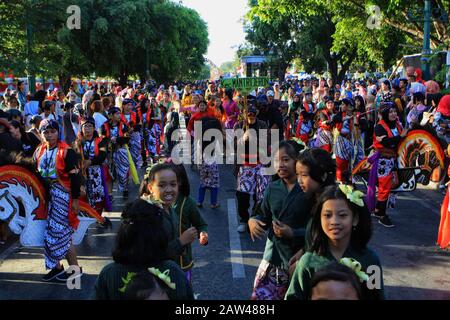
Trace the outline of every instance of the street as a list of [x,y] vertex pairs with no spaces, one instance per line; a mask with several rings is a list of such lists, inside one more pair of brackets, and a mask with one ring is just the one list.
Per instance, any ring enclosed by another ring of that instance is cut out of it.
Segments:
[[[386,295],[388,299],[450,299],[450,252],[444,252],[438,249],[435,243],[439,219],[439,207],[443,196],[430,189],[420,189],[399,196],[396,209],[390,213],[397,227],[388,229],[374,222],[374,233],[370,245],[379,255],[383,266]],[[237,225],[234,193],[235,180],[232,174],[232,167],[223,165],[221,171],[220,209],[209,209],[209,198],[208,194],[201,212],[208,224],[210,240],[208,246],[200,246],[197,241],[193,246],[193,254],[195,261],[193,272],[193,288],[198,300],[245,300],[250,298],[255,273],[262,257],[265,241],[252,241],[248,234],[239,234],[236,230]],[[120,213],[125,202],[116,192],[113,212],[106,214],[112,219],[113,229],[101,229],[94,224],[90,228],[82,244],[78,248],[79,262],[83,269],[83,274],[80,290],[70,290],[63,284],[40,282],[41,277],[45,274],[43,250],[39,248],[20,248],[19,243],[15,242],[1,247],[0,258],[0,299],[89,299],[93,292],[96,278],[103,266],[112,261],[111,252],[114,246],[115,235],[120,223]],[[187,168],[191,183],[193,196],[197,195],[196,187],[199,182],[198,172]],[[130,200],[137,195],[137,186],[130,186]]]

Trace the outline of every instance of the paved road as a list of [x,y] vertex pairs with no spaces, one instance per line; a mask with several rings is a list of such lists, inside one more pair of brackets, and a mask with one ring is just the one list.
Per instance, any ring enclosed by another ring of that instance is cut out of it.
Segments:
[[[450,253],[441,251],[434,245],[439,219],[438,207],[442,196],[435,191],[423,189],[400,196],[397,208],[391,214],[396,226],[392,229],[387,229],[374,222],[374,235],[370,245],[379,253],[383,266],[387,297],[391,299],[450,299]],[[221,181],[222,187],[219,196],[221,207],[214,210],[210,209],[208,195],[202,213],[209,226],[210,241],[206,247],[194,244],[195,267],[193,271],[193,287],[199,299],[248,299],[251,292],[254,276],[262,255],[264,241],[252,242],[247,234],[240,235],[236,231],[234,188],[234,179],[231,174],[231,167],[222,166],[221,171]],[[117,194],[113,212],[109,214],[113,222],[113,229],[100,229],[92,225],[82,244],[78,248],[79,259],[84,271],[81,290],[68,290],[64,285],[40,282],[44,269],[42,249],[28,248],[18,248],[15,242],[9,248],[3,247],[0,257],[0,299],[88,299],[92,293],[96,277],[104,265],[111,261],[111,254],[119,221],[120,213],[124,202]],[[198,185],[198,172],[188,169],[192,186]],[[131,187],[130,198],[136,195],[136,187]],[[197,190],[193,189],[193,195],[197,196]]]
[[[424,188],[399,196],[396,209],[390,213],[397,227],[391,229],[387,229],[374,222],[374,234],[370,245],[379,254],[383,267],[387,298],[392,299],[450,299],[450,252],[444,252],[438,249],[435,244],[439,222],[439,209],[443,196],[434,190]],[[221,186],[219,196],[221,208],[213,210],[209,208],[209,194],[201,211],[209,226],[209,244],[204,247],[195,242],[193,249],[195,264],[193,271],[193,287],[198,299],[234,299],[245,300],[250,297],[255,273],[262,257],[264,241],[252,242],[248,234],[237,234],[236,227],[235,180],[232,174],[232,167],[223,165],[220,170]],[[125,202],[116,192],[113,213],[108,213],[113,223],[113,228],[104,230],[92,225],[83,242],[78,248],[79,261],[84,273],[81,290],[69,290],[63,284],[45,283],[39,281],[45,272],[42,248],[20,248],[16,241],[0,247],[0,299],[89,299],[93,291],[95,280],[102,268],[111,261],[111,254],[120,220],[120,214]],[[197,197],[198,173],[188,168],[193,196]],[[130,200],[137,195],[137,186],[132,186],[130,190]]]

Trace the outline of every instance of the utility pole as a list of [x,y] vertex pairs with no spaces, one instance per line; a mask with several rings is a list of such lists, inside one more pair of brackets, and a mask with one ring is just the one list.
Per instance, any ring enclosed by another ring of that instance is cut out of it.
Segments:
[[430,33],[431,11],[431,4],[430,0],[424,0],[424,34],[423,47],[421,59],[421,63],[422,75],[424,80],[430,80],[430,63],[429,65],[431,52],[430,45]]

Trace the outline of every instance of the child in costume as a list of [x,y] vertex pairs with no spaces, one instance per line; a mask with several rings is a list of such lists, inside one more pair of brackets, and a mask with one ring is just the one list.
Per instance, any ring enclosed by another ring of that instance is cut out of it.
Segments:
[[122,108],[121,121],[127,125],[130,131],[130,136],[129,149],[132,156],[133,161],[136,167],[139,167],[141,160],[141,136],[140,132],[142,123],[140,118],[137,112],[132,111],[134,102],[132,99],[124,99],[122,103]]
[[[101,216],[106,204],[108,193],[106,185],[106,173],[104,170],[104,165],[107,155],[107,142],[100,137],[95,129],[95,119],[91,117],[89,118],[83,118],[81,122],[81,131],[75,143],[75,147],[81,156],[81,172],[84,178],[86,195],[89,205],[97,211]],[[111,222],[106,217],[103,226],[111,225]]]
[[126,199],[128,196],[129,172],[130,164],[126,144],[130,142],[129,133],[129,128],[121,119],[120,111],[117,107],[113,107],[108,110],[109,121],[103,124],[100,131],[102,137],[108,140],[111,158],[109,162],[113,176],[118,180],[118,188]]

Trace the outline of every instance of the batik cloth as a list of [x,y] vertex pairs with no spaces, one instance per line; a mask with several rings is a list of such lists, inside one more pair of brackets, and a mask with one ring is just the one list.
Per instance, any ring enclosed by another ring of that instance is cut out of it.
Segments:
[[377,176],[378,178],[378,193],[377,197],[378,201],[387,201],[389,197],[390,191],[392,186],[393,174],[392,172],[394,168],[395,164],[394,165],[395,158],[390,158],[380,157],[378,160]]
[[69,192],[60,184],[55,182],[50,187],[50,200],[48,206],[47,226],[44,235],[44,245],[45,263],[46,269],[55,269],[59,262],[65,258],[72,242],[72,237],[74,230],[69,223],[69,209],[71,204]]
[[113,154],[113,171],[115,179],[118,181],[118,188],[120,192],[128,191],[128,187],[129,169],[130,165],[129,163],[127,150],[123,147],[119,147]]
[[220,183],[219,178],[219,170],[218,166],[216,162],[208,163],[204,160],[202,164],[198,165],[198,168],[200,176],[200,185],[201,187],[212,188],[218,188]]
[[328,145],[332,146],[333,144],[333,136],[331,132],[332,131],[321,129],[323,128],[319,128],[318,130],[316,143],[316,147],[320,148],[323,146]]
[[240,166],[237,178],[237,191],[243,192],[245,193],[252,194],[256,193],[257,201],[261,201],[263,198],[265,189],[266,189],[269,183],[267,178],[262,174],[262,165],[258,165],[254,167],[248,166]]
[[153,156],[157,155],[160,148],[160,140],[161,132],[162,132],[160,124],[156,123],[154,123],[150,131],[147,129],[148,138],[147,143],[147,148],[150,155]]
[[345,137],[339,134],[336,140],[334,151],[337,158],[338,156],[340,159],[348,161],[352,159],[354,147],[351,141]]
[[142,157],[141,156],[141,140],[142,138],[140,132],[135,131],[131,134],[130,138],[129,147],[132,158],[135,165],[137,167],[140,165]]
[[104,201],[105,195],[104,185],[102,179],[102,167],[98,165],[94,165],[88,167],[86,171],[87,175],[86,188],[86,195],[89,203],[91,207],[95,208],[97,210],[102,205]]
[[254,286],[251,298],[251,300],[284,300],[285,295],[289,285],[289,276],[288,271],[270,264],[267,260],[262,260],[255,277]]

